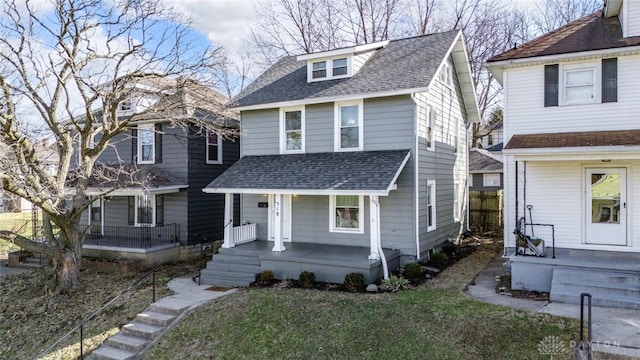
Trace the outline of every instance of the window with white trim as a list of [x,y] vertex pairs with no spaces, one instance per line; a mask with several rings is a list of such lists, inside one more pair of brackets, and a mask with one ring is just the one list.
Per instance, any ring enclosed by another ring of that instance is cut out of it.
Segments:
[[307,72],[308,82],[328,80],[349,77],[352,71],[352,56],[345,56],[337,58],[331,58],[315,61],[309,61],[307,64]]
[[334,151],[352,151],[363,150],[363,100],[353,101],[339,103],[335,103],[335,128]]
[[435,150],[434,135],[433,135],[437,118],[437,114],[433,106],[429,105],[427,107],[427,120],[426,137],[425,142],[426,140],[426,146],[427,150],[431,150],[431,151]]
[[340,58],[338,59],[333,59],[332,62],[332,76],[334,77],[343,76],[348,74],[348,65],[347,58]]
[[208,129],[206,138],[207,140],[206,148],[206,164],[222,164],[223,158],[222,144],[223,144],[221,135],[211,132]]
[[155,163],[155,129],[154,124],[140,124],[138,127],[137,134],[138,138],[137,143],[138,156],[137,157],[139,164],[151,164]]
[[147,194],[143,194],[141,195],[137,195],[135,200],[136,204],[135,209],[135,226],[155,226],[155,195]]
[[439,81],[448,86],[452,86],[453,84],[453,80],[452,69],[451,65],[447,62],[445,62],[439,74]]
[[433,179],[427,181],[427,213],[427,217],[426,221],[427,225],[427,231],[431,231],[436,229],[436,181]]
[[326,78],[327,76],[327,61],[320,61],[316,62],[312,62],[312,79],[317,79]]
[[460,206],[460,189],[459,182],[454,182],[453,199],[453,214],[454,222],[459,222],[460,220],[460,215],[461,211]]
[[281,109],[280,114],[280,128],[281,130],[280,135],[281,153],[303,153],[305,150],[305,134],[304,136],[305,128],[305,114],[304,107],[299,107],[297,108]]
[[499,187],[500,185],[500,174],[483,174],[483,186],[486,187]]
[[360,195],[332,195],[330,198],[330,232],[336,232],[359,233],[364,233],[363,211],[364,207],[364,197]]
[[599,102],[599,95],[596,89],[599,88],[597,79],[598,69],[598,63],[592,63],[590,64],[562,65],[561,80],[562,85],[560,89],[561,93],[562,104],[573,104]]

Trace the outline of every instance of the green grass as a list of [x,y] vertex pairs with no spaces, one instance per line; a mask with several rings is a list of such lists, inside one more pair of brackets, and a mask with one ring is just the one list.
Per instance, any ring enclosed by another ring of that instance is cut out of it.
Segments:
[[555,335],[569,342],[577,332],[577,321],[520,311],[484,303],[468,297],[463,290],[494,255],[492,250],[478,252],[450,268],[433,281],[414,290],[390,294],[352,294],[328,291],[271,288],[242,290],[198,308],[167,334],[145,355],[145,359],[205,358],[228,359],[250,358],[255,359],[528,359],[548,359],[537,352],[538,343],[546,336]]

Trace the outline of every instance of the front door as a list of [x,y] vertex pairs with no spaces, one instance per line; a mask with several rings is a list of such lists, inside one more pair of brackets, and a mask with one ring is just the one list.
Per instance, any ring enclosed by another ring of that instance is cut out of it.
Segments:
[[586,206],[585,210],[586,220],[586,243],[604,245],[627,245],[626,216],[627,203],[626,196],[626,168],[586,168]]
[[90,217],[89,222],[91,230],[90,233],[93,235],[103,235],[104,218],[103,205],[103,199],[98,197],[90,206]]
[[291,205],[291,195],[281,195],[282,204],[275,204],[275,195],[269,195],[269,230],[269,240],[274,241],[275,212],[278,207],[281,212],[282,223],[281,234],[282,232],[283,241],[287,242],[291,242],[291,211],[290,213]]

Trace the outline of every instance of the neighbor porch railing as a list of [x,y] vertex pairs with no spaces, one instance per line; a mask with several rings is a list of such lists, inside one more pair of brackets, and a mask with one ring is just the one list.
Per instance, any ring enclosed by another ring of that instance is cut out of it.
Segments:
[[138,227],[132,226],[111,226],[89,225],[86,232],[84,244],[89,245],[135,248],[149,248],[163,245],[178,242],[179,224],[169,224],[151,227],[152,226],[142,226]]
[[253,241],[257,239],[256,234],[256,223],[233,227],[232,229],[231,240],[234,245],[237,245]]

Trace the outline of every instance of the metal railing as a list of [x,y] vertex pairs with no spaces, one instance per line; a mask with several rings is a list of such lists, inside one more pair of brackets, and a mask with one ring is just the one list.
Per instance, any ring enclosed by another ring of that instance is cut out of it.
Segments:
[[156,302],[156,286],[155,288],[156,278],[155,274],[160,265],[157,265],[150,270],[110,300],[106,302],[103,306],[79,322],[76,326],[61,337],[51,345],[40,352],[34,359],[39,359],[46,353],[50,351],[64,340],[72,335],[79,330],[80,340],[80,359],[84,359],[84,354],[83,347],[85,324],[94,318],[117,300],[144,280],[150,276],[152,276],[152,303]]
[[149,248],[172,243],[178,242],[179,224],[174,223],[158,226],[112,226],[90,225],[86,229],[84,245],[90,245],[135,248]]

